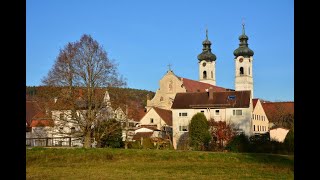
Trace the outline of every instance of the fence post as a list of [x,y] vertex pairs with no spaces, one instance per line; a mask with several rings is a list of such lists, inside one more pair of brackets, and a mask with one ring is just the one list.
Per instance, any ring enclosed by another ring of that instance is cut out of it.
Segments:
[[69,137],[69,145],[71,148],[71,137]]

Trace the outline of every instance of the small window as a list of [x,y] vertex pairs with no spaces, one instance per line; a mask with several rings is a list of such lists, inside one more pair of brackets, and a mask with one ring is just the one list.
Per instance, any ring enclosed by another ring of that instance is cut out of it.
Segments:
[[219,110],[215,110],[215,115],[219,115],[220,111]]
[[188,126],[179,126],[179,131],[188,131]]
[[207,77],[207,72],[205,71],[203,71],[203,79],[206,79]]
[[233,116],[237,115],[236,114],[234,109],[233,112]]
[[182,116],[187,116],[187,113],[185,112],[183,113],[179,113],[180,118]]
[[150,118],[150,123],[154,123],[154,119],[152,118]]
[[253,128],[255,132],[255,125],[253,125]]
[[236,110],[236,115],[242,115],[242,110]]
[[244,74],[244,70],[243,67],[240,67],[240,75],[243,75]]
[[259,130],[259,125],[258,127],[258,132]]
[[213,78],[213,71],[211,71],[211,78]]
[[201,112],[202,113],[204,113],[203,109]]

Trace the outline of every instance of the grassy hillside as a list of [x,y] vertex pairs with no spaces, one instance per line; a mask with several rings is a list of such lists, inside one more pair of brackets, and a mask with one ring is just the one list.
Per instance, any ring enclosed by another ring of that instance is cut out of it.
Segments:
[[181,151],[167,150],[161,150],[107,149],[53,149],[35,148],[33,149],[27,149],[26,156],[26,175],[27,179],[294,179],[294,163],[293,156],[288,156],[265,154],[218,153],[210,152]]

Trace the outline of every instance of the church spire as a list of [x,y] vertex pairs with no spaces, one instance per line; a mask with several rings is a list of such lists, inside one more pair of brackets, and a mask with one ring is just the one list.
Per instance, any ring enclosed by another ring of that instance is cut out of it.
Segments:
[[246,24],[242,23],[243,28],[242,29],[242,35],[245,35],[245,25]]
[[208,40],[208,29],[206,27],[206,40]]
[[254,52],[248,47],[248,42],[247,42],[249,38],[248,37],[245,33],[245,25],[246,24],[242,23],[242,33],[239,37],[240,42],[239,46],[233,53],[236,57],[241,56],[247,57],[252,56],[253,56]]
[[211,52],[211,43],[208,38],[208,30],[206,27],[206,39],[202,42],[203,46],[203,52],[198,55],[198,60],[200,61],[204,60],[209,61],[214,61],[216,60],[216,56]]

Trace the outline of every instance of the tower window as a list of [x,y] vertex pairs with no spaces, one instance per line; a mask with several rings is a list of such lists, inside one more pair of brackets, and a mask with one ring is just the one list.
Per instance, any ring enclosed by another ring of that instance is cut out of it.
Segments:
[[240,67],[240,75],[243,75],[244,74],[244,70],[243,67]]
[[213,78],[213,71],[211,71],[211,78]]
[[154,119],[152,118],[150,118],[150,123],[154,123]]
[[250,76],[250,66],[248,69],[248,73]]
[[205,71],[203,71],[203,79],[206,79],[207,77],[207,72]]

